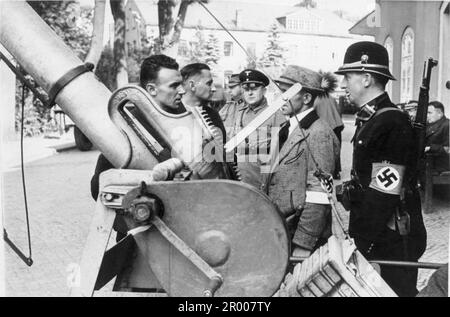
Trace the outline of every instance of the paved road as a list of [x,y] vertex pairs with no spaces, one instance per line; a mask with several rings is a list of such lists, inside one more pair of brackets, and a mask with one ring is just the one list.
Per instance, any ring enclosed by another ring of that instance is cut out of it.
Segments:
[[[29,164],[26,168],[28,201],[30,216],[34,265],[29,269],[9,248],[5,246],[6,276],[6,296],[64,296],[68,294],[66,283],[68,273],[66,270],[71,263],[77,263],[80,258],[94,206],[89,190],[89,181],[94,169],[98,152],[94,151],[84,153],[72,150]],[[9,236],[23,249],[27,250],[23,196],[20,172],[15,171],[4,173],[4,225],[8,231]]]
[[[84,153],[72,150],[29,164],[26,169],[33,244],[33,256],[35,264],[30,268],[23,264],[10,249],[6,247],[6,296],[65,296],[69,293],[66,282],[68,274],[67,269],[69,265],[79,261],[92,215],[94,204],[89,192],[89,183],[98,153],[94,151]],[[26,241],[24,209],[20,175],[19,171],[11,171],[4,174],[5,225],[11,238],[23,248],[26,248]],[[421,261],[448,262],[448,255],[450,218],[449,198],[437,199],[437,212],[424,216],[429,235],[427,250]],[[349,142],[352,135],[352,127],[348,119],[348,123],[343,135],[344,142],[342,154],[343,180],[348,176],[351,162],[351,148]],[[421,270],[418,286],[422,288],[432,270]]]

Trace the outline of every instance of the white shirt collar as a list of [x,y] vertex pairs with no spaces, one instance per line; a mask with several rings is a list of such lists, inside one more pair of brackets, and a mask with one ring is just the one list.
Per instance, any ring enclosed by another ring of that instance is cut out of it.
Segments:
[[[289,136],[294,131],[300,121],[307,115],[315,109],[313,108],[311,108],[307,110],[297,114],[297,115],[290,118],[289,121],[290,125],[289,130]],[[297,121],[298,118],[298,123]],[[296,118],[297,116],[297,120]]]

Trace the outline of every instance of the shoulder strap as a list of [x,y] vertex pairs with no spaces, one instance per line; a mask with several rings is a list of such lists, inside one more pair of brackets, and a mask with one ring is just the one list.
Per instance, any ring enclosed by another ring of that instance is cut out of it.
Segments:
[[380,115],[380,114],[390,111],[395,111],[404,112],[396,107],[385,107],[387,108],[383,108],[377,111],[376,112],[372,118],[373,118]]

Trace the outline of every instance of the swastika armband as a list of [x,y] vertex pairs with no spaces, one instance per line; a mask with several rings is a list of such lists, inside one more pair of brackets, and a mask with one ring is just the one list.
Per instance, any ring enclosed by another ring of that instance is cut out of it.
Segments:
[[381,192],[388,194],[396,195],[400,195],[401,190],[405,171],[405,167],[401,165],[392,164],[383,162],[384,163],[373,163],[372,167],[372,171],[371,182],[369,187]]

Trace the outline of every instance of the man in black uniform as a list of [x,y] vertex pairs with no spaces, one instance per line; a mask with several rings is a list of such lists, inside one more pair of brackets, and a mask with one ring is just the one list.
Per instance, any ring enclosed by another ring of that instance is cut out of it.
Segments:
[[[358,42],[348,47],[344,60],[344,64],[336,73],[344,76],[341,86],[345,91],[350,102],[359,107],[356,132],[352,141],[354,146],[352,178],[349,194],[351,203],[350,212],[349,232],[361,253],[368,259],[417,261],[426,249],[426,233],[422,219],[420,199],[416,186],[414,166],[415,160],[415,145],[414,132],[407,116],[392,103],[384,88],[389,80],[396,80],[389,71],[389,60],[387,51],[383,46],[372,42]],[[418,270],[409,268],[384,266],[381,270],[381,276],[399,296],[415,296]]]

